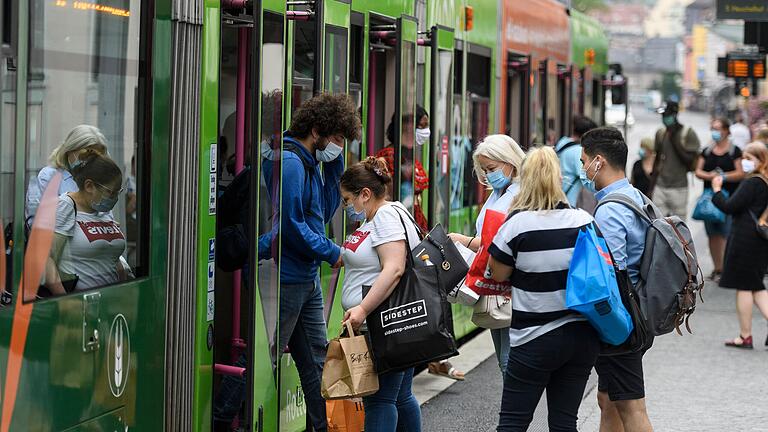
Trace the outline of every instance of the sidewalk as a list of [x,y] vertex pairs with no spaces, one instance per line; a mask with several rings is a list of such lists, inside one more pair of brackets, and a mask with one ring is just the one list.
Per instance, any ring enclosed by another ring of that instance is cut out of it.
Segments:
[[[704,292],[704,303],[700,303],[691,319],[692,335],[679,336],[675,333],[658,337],[645,357],[645,376],[648,411],[656,431],[740,431],[768,431],[768,350],[763,346],[768,328],[765,321],[756,309],[752,318],[756,349],[750,352],[723,347],[723,341],[738,334],[733,291],[719,288],[713,282],[707,282]],[[501,377],[487,331],[461,349],[463,358],[470,356],[468,350],[485,361],[477,361],[464,382],[455,383],[442,379],[446,389],[432,399],[417,396],[422,404],[423,430],[427,432],[472,431],[494,431],[497,424],[502,385]],[[596,375],[594,371],[587,386],[579,414],[579,431],[598,432],[600,414],[596,399]],[[700,262],[705,275],[712,269],[702,223],[690,222]],[[542,398],[529,431],[546,431],[546,406]],[[421,395],[427,382],[436,385],[440,379],[420,377],[414,381],[414,390]],[[474,364],[461,361],[465,371]]]

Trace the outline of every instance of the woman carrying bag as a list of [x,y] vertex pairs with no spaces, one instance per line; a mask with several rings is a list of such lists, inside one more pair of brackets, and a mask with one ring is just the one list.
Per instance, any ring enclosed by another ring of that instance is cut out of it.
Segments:
[[[474,172],[479,182],[493,190],[479,213],[476,223],[475,235],[471,237],[458,233],[449,234],[451,239],[462,244],[476,253],[481,245],[481,236],[486,213],[489,209],[507,214],[513,198],[519,191],[519,185],[518,181],[521,165],[525,154],[516,142],[510,136],[498,134],[488,136],[478,145],[473,153]],[[506,369],[509,347],[509,326],[490,330],[500,369],[503,373]]]
[[510,352],[504,380],[498,431],[502,432],[527,430],[542,394],[546,388],[550,430],[565,431],[576,431],[577,413],[590,372],[598,356],[600,345],[597,333],[581,314],[566,307],[565,294],[570,264],[577,238],[581,230],[595,222],[586,211],[571,208],[561,188],[561,177],[557,155],[551,148],[543,147],[529,152],[522,165],[519,194],[512,200],[509,217],[499,230],[489,249],[491,256],[489,263],[490,277],[497,281],[510,281],[512,285],[512,321],[510,329]]
[[[702,151],[698,159],[695,174],[700,179],[704,180],[704,191],[694,211],[693,218],[704,221],[705,230],[709,240],[709,249],[714,265],[714,269],[709,278],[717,281],[722,273],[724,252],[726,245],[726,240],[731,224],[731,217],[726,217],[722,220],[716,220],[712,218],[705,212],[698,211],[704,206],[712,206],[711,202],[713,193],[711,181],[715,178],[720,176],[724,180],[723,189],[729,194],[733,194],[738,187],[743,174],[741,167],[742,152],[739,148],[730,142],[729,123],[726,119],[717,119],[711,122],[711,131],[712,143]],[[724,215],[713,208],[720,217]]]
[[[402,224],[401,213],[408,213],[402,203],[386,201],[387,187],[391,180],[385,161],[379,158],[370,157],[349,167],[340,180],[341,193],[348,218],[363,224],[347,238],[342,248],[342,258],[345,268],[345,277],[342,289],[342,305],[345,311],[343,323],[349,322],[355,330],[360,329],[365,330],[365,318],[393,293],[405,270],[407,242],[417,245],[420,241],[416,226],[410,222]],[[379,375],[379,391],[363,398],[365,413],[365,432],[421,431],[421,415],[419,405],[412,393],[413,367],[403,371],[389,372]],[[371,286],[367,294],[363,299],[363,286]]]
[[736,306],[740,328],[739,336],[724,343],[727,347],[753,349],[753,341],[751,329],[753,304],[757,305],[764,317],[768,320],[768,296],[763,281],[768,265],[768,239],[762,238],[758,231],[758,224],[768,205],[768,148],[761,143],[751,143],[745,149],[742,164],[746,177],[730,197],[726,198],[722,192],[724,187],[722,177],[713,178],[712,187],[715,193],[712,200],[719,209],[733,217],[733,228],[730,233],[726,249],[722,276],[719,283],[720,288],[736,289]]

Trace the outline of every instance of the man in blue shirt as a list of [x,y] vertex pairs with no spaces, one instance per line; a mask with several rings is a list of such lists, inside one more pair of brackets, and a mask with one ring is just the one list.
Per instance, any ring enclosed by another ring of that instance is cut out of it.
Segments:
[[[601,409],[601,431],[647,432],[653,430],[646,410],[642,364],[643,351],[636,353],[613,356],[599,357],[595,366],[598,376],[598,402]],[[595,197],[599,202],[611,194],[623,193],[642,207],[643,201],[641,193],[628,183],[625,173],[628,149],[621,133],[616,128],[602,127],[586,133],[581,140],[583,168],[581,174],[581,180],[585,188],[596,192]],[[595,220],[607,243],[620,270],[626,271],[632,283],[636,284],[639,279],[639,267],[645,244],[645,236],[648,225],[631,210],[622,204],[609,202],[599,207],[595,214]]]
[[[327,342],[326,327],[323,312],[323,301],[318,272],[320,264],[324,261],[336,267],[341,266],[341,248],[325,235],[325,228],[342,202],[338,181],[344,170],[343,146],[345,141],[357,139],[361,125],[355,105],[347,95],[322,94],[304,102],[292,117],[290,128],[284,134],[280,156],[275,158],[276,149],[259,149],[265,159],[262,163],[262,177],[275,211],[271,216],[272,229],[258,237],[258,257],[260,266],[280,264],[279,320],[278,335],[270,342],[273,346],[273,362],[277,362],[287,346],[298,370],[309,418],[315,432],[327,431],[325,403],[320,391],[320,387]],[[245,393],[245,382],[244,378],[227,376],[223,381],[214,406],[214,419],[221,424],[228,424],[240,409]],[[242,356],[236,365],[245,368],[245,357]],[[260,290],[269,291],[268,287],[261,286]]]
[[589,118],[581,115],[576,115],[573,119],[573,134],[570,136],[564,136],[555,145],[554,149],[559,159],[562,177],[562,188],[568,199],[570,205],[576,207],[577,203],[582,187],[579,176],[580,171],[582,167],[580,162],[581,152],[581,147],[579,144],[582,136],[589,131],[597,127],[597,124]]

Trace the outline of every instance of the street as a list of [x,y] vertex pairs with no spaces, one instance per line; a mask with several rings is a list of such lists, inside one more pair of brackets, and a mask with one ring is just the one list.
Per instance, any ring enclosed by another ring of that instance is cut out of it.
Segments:
[[[707,281],[703,294],[704,298],[691,318],[692,335],[685,333],[682,337],[674,333],[656,338],[653,347],[645,354],[644,365],[647,406],[651,421],[656,431],[768,431],[768,352],[763,345],[766,335],[766,322],[755,308],[753,323],[756,348],[752,352],[723,347],[723,341],[738,334],[733,291],[719,288],[715,283]],[[467,374],[466,382],[457,382],[422,406],[424,431],[493,431],[497,425],[502,383],[495,356],[491,356]],[[629,131],[629,167],[636,160],[640,139],[645,136],[653,136],[661,121],[658,114],[635,107],[636,124]],[[594,432],[599,430],[600,411],[596,399],[596,376],[594,370],[587,385],[579,414],[578,426],[581,431]],[[712,269],[703,222],[689,221],[702,271],[706,276]],[[704,146],[709,140],[709,118],[706,114],[685,112],[680,115],[681,123],[692,126]],[[545,401],[543,397],[529,431],[547,431]],[[689,197],[689,210],[702,190],[702,183],[698,180],[693,183]]]

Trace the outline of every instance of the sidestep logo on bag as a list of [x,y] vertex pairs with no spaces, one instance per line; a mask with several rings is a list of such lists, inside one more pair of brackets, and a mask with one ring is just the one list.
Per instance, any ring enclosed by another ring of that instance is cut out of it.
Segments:
[[381,318],[382,328],[386,328],[388,326],[413,320],[427,316],[427,312],[425,302],[424,300],[419,300],[407,304],[386,310],[381,312]]

